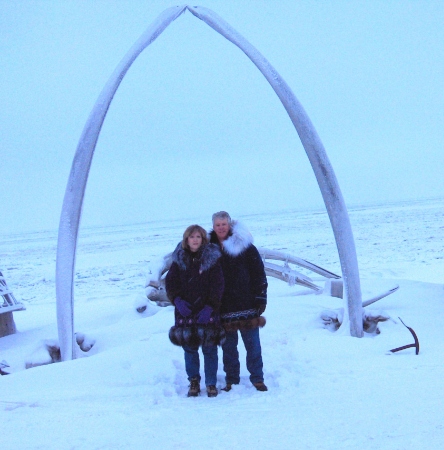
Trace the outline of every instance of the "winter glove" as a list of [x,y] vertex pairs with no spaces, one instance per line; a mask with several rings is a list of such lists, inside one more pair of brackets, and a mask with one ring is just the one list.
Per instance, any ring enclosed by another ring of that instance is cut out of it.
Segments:
[[259,316],[263,314],[266,308],[266,304],[264,303],[265,304],[260,304],[257,309],[258,311]]
[[191,305],[186,301],[179,297],[175,297],[174,304],[177,309],[182,316],[186,317],[190,315],[191,313]]
[[213,311],[213,308],[207,305],[205,305],[201,311],[197,314],[197,318],[196,323],[199,324],[208,324],[208,323],[210,320],[211,315]]

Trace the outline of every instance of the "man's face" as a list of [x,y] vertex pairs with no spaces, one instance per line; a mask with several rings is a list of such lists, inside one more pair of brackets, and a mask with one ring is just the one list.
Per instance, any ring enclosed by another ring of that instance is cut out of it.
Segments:
[[230,226],[228,222],[228,219],[222,219],[218,218],[214,221],[213,226],[213,228],[219,240],[220,241],[221,241],[225,240],[228,236],[229,230],[230,230]]

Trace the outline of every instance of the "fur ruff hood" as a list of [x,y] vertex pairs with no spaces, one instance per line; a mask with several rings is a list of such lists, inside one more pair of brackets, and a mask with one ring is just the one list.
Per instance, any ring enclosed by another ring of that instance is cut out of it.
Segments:
[[[235,257],[244,252],[253,242],[253,237],[245,225],[241,222],[237,220],[233,220],[231,224],[230,234],[228,238],[223,242],[223,251],[230,255],[230,256]],[[210,232],[210,236],[214,242],[214,237],[217,240],[214,230]]]
[[[219,248],[216,244],[209,243],[198,250],[196,256],[200,261],[200,273],[208,270],[216,264],[218,260],[221,256],[221,252]],[[174,251],[172,255],[172,262],[175,262],[181,270],[186,270],[189,265],[191,258],[193,254],[189,251],[182,248],[181,243],[179,243]]]

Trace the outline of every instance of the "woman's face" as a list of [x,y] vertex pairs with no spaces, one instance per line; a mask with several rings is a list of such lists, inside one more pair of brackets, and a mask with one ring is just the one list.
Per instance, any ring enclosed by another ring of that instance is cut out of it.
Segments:
[[187,242],[189,247],[192,252],[196,252],[200,247],[202,244],[202,236],[199,231],[195,231],[187,238]]

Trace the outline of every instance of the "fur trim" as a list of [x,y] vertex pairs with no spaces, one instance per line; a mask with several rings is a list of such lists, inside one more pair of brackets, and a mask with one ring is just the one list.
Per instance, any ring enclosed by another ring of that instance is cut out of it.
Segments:
[[246,227],[240,221],[233,220],[231,226],[231,230],[232,234],[223,242],[223,248],[225,252],[234,257],[237,256],[247,249],[253,242],[253,237]]
[[257,308],[252,308],[252,309],[237,311],[225,313],[221,315],[221,318],[224,323],[239,321],[243,321],[258,317],[260,315]]
[[[202,272],[208,270],[216,264],[218,260],[221,256],[221,252],[219,247],[216,244],[210,243],[196,253],[201,262],[200,271]],[[180,242],[174,251],[172,255],[172,262],[176,262],[181,270],[186,270],[187,266],[188,267],[191,256],[190,252],[183,249]]]
[[260,327],[261,328],[265,326],[266,322],[266,318],[264,316],[260,316],[246,320],[241,320],[224,323],[223,326],[226,332],[232,332],[240,330],[248,330]]
[[169,332],[169,338],[172,344],[179,346],[190,346],[195,347],[217,345],[222,345],[225,341],[226,336],[225,333],[225,329],[221,327],[195,326],[187,327],[172,326]]

